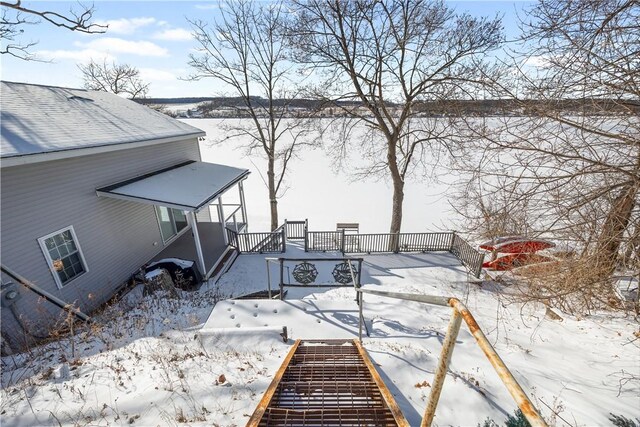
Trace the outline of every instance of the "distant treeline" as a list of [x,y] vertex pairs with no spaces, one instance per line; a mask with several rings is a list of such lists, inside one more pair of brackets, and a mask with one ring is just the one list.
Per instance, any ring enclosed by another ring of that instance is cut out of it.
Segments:
[[[586,99],[574,99],[550,101],[544,100],[528,100],[498,99],[496,100],[455,100],[433,101],[416,101],[413,106],[414,110],[428,116],[446,116],[459,115],[483,116],[498,115],[536,115],[562,111],[586,114],[633,114],[640,115],[640,101],[634,100]],[[190,111],[198,111],[203,117],[232,116],[242,117],[246,107],[244,100],[239,97],[185,97],[183,98],[154,98],[136,99],[140,104],[158,105],[199,104],[197,108]],[[276,99],[273,104],[275,108],[286,108],[290,110],[314,111],[324,113],[321,115],[342,115],[347,110],[358,108],[362,108],[359,101],[345,101],[331,102],[309,99]],[[251,97],[251,104],[257,107],[266,107],[268,100],[258,97]]]
[[414,106],[415,110],[426,114],[441,115],[453,115],[457,114],[468,115],[510,115],[514,114],[532,116],[554,112],[574,112],[584,114],[640,114],[640,102],[628,100],[584,99],[556,100],[552,101],[546,100],[526,100],[500,99],[498,100],[462,100],[427,102],[419,102]]
[[[206,104],[211,108],[246,108],[243,98],[239,97],[184,97],[182,98],[145,98],[135,99],[138,103],[145,104],[158,104],[165,105],[188,104]],[[273,102],[275,107],[281,108],[283,107],[308,109],[312,110],[322,108],[328,104],[326,102],[309,99],[275,99]],[[259,97],[250,97],[251,103],[257,106],[266,106],[269,100]],[[354,106],[359,105],[359,102],[353,101],[340,101],[334,105]]]

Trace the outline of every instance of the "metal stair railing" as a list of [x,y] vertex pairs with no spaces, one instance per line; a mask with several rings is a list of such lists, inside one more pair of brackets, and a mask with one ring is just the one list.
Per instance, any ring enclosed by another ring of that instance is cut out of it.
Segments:
[[448,306],[453,309],[437,367],[430,394],[421,425],[421,427],[427,427],[431,426],[454,348],[460,328],[462,320],[466,323],[476,342],[495,370],[503,383],[532,427],[547,427],[546,423],[522,388],[488,340],[473,316],[463,303],[456,298],[449,297],[381,291],[369,289],[356,288],[359,308],[359,340],[362,341],[363,305],[363,294],[367,294],[440,306]]

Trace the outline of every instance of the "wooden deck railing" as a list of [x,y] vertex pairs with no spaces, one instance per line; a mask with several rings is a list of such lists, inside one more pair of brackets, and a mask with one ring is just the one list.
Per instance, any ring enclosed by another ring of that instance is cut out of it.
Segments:
[[475,277],[479,277],[481,272],[484,254],[475,249],[454,232],[408,233],[346,234],[342,229],[341,231],[307,231],[307,237],[305,241],[305,251],[312,252],[340,251],[345,254],[350,253],[392,253],[449,251],[456,256],[461,262]]
[[449,251],[452,246],[454,233],[448,232],[422,233],[383,233],[361,234],[346,234],[342,231],[308,231],[305,249],[309,252],[326,251],[340,251],[346,253],[383,253]]
[[285,219],[284,223],[286,230],[286,236],[287,240],[304,240],[306,235],[308,224],[308,220],[300,221],[290,221]]
[[242,253],[285,253],[286,240],[304,240],[304,246],[305,252],[316,252],[339,251],[344,254],[399,253],[448,251],[455,255],[466,268],[476,277],[480,277],[484,254],[474,248],[454,232],[400,233],[370,233],[366,234],[352,233],[345,233],[344,229],[337,231],[308,231],[308,221],[291,221],[285,220],[284,224],[272,232],[254,233],[237,233],[231,229],[227,229],[230,245],[235,247]]
[[238,233],[232,229],[226,228],[229,244],[237,249],[241,253],[284,253],[286,248],[286,241],[284,225],[271,232]]
[[315,252],[338,251],[342,251],[342,241],[343,233],[336,231],[307,231],[305,242],[305,252]]
[[451,247],[449,251],[457,257],[465,267],[467,267],[472,274],[476,277],[480,277],[483,261],[484,263],[484,253],[479,252],[463,239],[453,232],[453,235]]

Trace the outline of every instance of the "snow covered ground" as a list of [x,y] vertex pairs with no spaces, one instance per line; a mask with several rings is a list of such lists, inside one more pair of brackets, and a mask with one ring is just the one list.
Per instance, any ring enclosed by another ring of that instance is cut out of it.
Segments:
[[[155,294],[144,298],[139,289],[101,315],[102,327],[82,328],[73,336],[21,355],[3,359],[1,416],[2,426],[63,425],[244,425],[270,382],[292,342],[284,344],[276,332],[260,331],[261,322],[273,327],[288,326],[290,338],[305,338],[341,329],[341,335],[355,334],[357,314],[352,288],[290,290],[288,300],[302,300],[291,304],[288,313],[272,313],[278,302],[237,300],[238,308],[229,312],[231,302],[221,302],[209,317],[216,300],[267,288],[266,264],[263,255],[242,255],[220,281],[174,299]],[[608,313],[581,319],[562,314],[563,321],[547,319],[543,306],[506,304],[496,284],[467,284],[468,274],[449,253],[365,256],[362,281],[375,289],[453,296],[464,301],[511,370],[551,424],[561,426],[609,425],[609,413],[637,416],[640,389],[637,382],[626,380],[640,371],[636,321]],[[363,311],[372,336],[363,343],[411,425],[417,425],[423,413],[450,313],[450,309],[366,295]],[[446,380],[436,418],[437,425],[475,426],[488,416],[502,422],[516,406],[464,325],[454,351],[450,374]],[[314,262],[319,270],[318,282],[326,282],[335,262]],[[331,257],[337,254],[306,254],[292,244],[285,256]],[[306,312],[295,307],[315,307]],[[215,335],[205,332],[216,328]]]

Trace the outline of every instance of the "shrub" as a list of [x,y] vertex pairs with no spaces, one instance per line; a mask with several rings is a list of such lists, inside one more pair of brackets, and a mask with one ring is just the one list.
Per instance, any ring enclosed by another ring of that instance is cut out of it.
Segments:
[[[529,423],[520,409],[515,411],[514,416],[509,416],[505,423],[505,427],[531,427],[530,423]],[[489,418],[487,418],[482,425],[478,424],[478,427],[499,427],[499,424]],[[640,427],[640,426],[630,425],[631,426],[623,425],[622,427]]]
[[610,415],[609,419],[613,424],[614,426],[619,427],[640,427],[640,419],[638,419],[637,417],[635,421],[631,419],[627,418],[623,416],[617,415],[610,413]]

